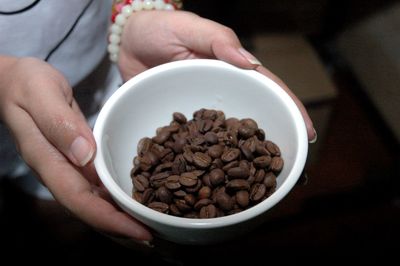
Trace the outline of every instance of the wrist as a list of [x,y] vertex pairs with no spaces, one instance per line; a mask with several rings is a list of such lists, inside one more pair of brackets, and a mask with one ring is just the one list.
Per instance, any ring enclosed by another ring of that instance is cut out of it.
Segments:
[[111,19],[112,24],[111,25],[108,40],[109,43],[107,48],[109,55],[109,59],[114,63],[118,62],[120,48],[121,42],[121,36],[125,25],[128,19],[132,13],[142,11],[156,10],[160,10],[171,11],[179,9],[182,7],[182,1],[178,0],[118,0],[114,1]]

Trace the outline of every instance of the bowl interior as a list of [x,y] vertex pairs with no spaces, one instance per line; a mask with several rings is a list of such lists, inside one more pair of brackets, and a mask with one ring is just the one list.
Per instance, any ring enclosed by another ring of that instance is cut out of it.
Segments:
[[188,119],[192,119],[193,112],[202,108],[217,109],[223,111],[226,117],[253,118],[266,133],[266,139],[273,141],[280,147],[285,164],[277,180],[278,184],[277,193],[287,181],[287,188],[282,194],[286,194],[294,184],[303,168],[307,152],[305,128],[300,113],[291,99],[273,82],[255,71],[239,69],[222,62],[211,60],[189,60],[166,64],[147,71],[137,76],[126,83],[112,96],[101,111],[94,130],[96,139],[98,143],[98,154],[95,162],[96,166],[103,165],[99,173],[102,179],[111,177],[120,188],[130,197],[132,193],[132,185],[130,174],[133,165],[132,161],[137,151],[137,143],[141,138],[154,136],[157,128],[169,124],[172,119],[172,112],[182,112]]

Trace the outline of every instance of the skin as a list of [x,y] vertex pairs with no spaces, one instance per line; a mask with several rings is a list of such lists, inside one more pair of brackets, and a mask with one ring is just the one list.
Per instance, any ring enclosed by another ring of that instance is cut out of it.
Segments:
[[[120,210],[110,198],[94,170],[93,161],[96,147],[92,132],[73,96],[71,87],[61,73],[45,62],[35,58],[18,58],[0,55],[0,73],[8,73],[0,76],[0,118],[8,127],[14,138],[20,154],[37,175],[40,181],[49,188],[55,199],[81,220],[98,230],[111,235],[126,237],[142,243],[147,243],[153,239],[149,229]],[[254,57],[240,49],[242,47],[235,33],[229,28],[191,13],[182,11],[167,12],[159,11],[140,11],[130,16],[123,30],[118,67],[125,80],[151,67],[170,61],[194,58],[216,58],[246,69],[254,69],[278,82],[295,101],[302,113],[307,127],[309,139],[316,138],[312,123],[303,105],[281,80],[259,64]]]

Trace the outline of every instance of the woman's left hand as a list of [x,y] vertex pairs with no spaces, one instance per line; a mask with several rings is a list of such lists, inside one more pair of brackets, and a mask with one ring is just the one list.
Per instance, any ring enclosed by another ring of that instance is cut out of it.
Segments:
[[290,95],[297,105],[303,116],[304,121],[306,125],[309,139],[311,141],[317,137],[311,120],[303,104],[289,89],[282,81],[268,70],[260,65],[261,63],[256,58],[243,48],[237,36],[233,30],[221,24],[201,17],[191,12],[179,11],[155,11],[144,11],[132,13],[125,24],[121,38],[121,45],[119,54],[118,65],[121,73],[124,80],[127,80],[133,76],[147,69],[167,62],[187,59],[204,58],[219,59],[241,68],[250,69],[254,69],[278,82],[286,92]]

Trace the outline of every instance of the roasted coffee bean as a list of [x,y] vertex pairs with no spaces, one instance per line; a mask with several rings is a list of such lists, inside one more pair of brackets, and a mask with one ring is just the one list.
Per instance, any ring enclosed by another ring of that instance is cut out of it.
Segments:
[[215,187],[221,184],[225,181],[225,175],[224,171],[218,168],[212,170],[209,175],[209,180],[212,186]]
[[263,169],[259,169],[255,174],[255,179],[254,181],[258,183],[260,183],[264,181],[265,174],[265,170]]
[[242,179],[235,179],[230,181],[226,184],[226,188],[232,191],[243,190],[248,190],[250,187],[249,183],[246,180]]
[[172,170],[172,167],[173,163],[171,162],[165,162],[167,163],[163,163],[159,165],[155,168],[153,172],[154,174],[162,172],[164,172]]
[[222,145],[214,145],[210,147],[207,152],[209,156],[215,159],[216,158],[220,158],[223,153],[224,149]]
[[241,178],[241,179],[245,179],[249,177],[250,172],[248,167],[243,167],[237,166],[239,167],[234,167],[229,169],[227,172],[228,175],[230,179]]
[[198,215],[198,213],[193,211],[191,212],[189,212],[183,215],[183,217],[188,218],[194,219],[199,218]]
[[147,171],[151,169],[152,167],[151,161],[150,158],[143,156],[141,157],[139,157],[139,169],[143,171]]
[[187,120],[186,116],[183,114],[179,112],[174,112],[173,115],[173,120],[179,123],[180,124],[186,124]]
[[193,152],[189,149],[187,148],[186,150],[184,147],[184,151],[183,156],[186,162],[189,163],[193,163]]
[[212,160],[210,156],[205,153],[199,152],[195,152],[193,156],[193,164],[202,169],[206,168],[211,164]]
[[200,179],[198,179],[196,184],[193,186],[189,187],[185,187],[185,191],[188,193],[192,193],[191,194],[197,193],[202,186],[202,183]]
[[247,160],[252,161],[254,158],[254,156],[250,149],[247,145],[242,145],[240,148],[241,151],[244,156]]
[[275,188],[277,184],[276,177],[274,173],[273,172],[270,172],[266,173],[264,178],[263,183],[267,188]]
[[210,199],[206,198],[202,199],[199,200],[199,201],[195,203],[194,208],[195,210],[199,210],[203,207],[213,203],[214,202]]
[[212,192],[211,197],[211,199],[215,204],[216,200],[216,199],[219,193],[226,193],[227,191],[225,186],[221,186],[214,188],[214,190]]
[[150,202],[147,206],[152,209],[162,213],[167,213],[169,209],[169,205],[165,203],[161,202],[153,201],[155,202]]
[[250,175],[247,179],[246,181],[247,181],[250,186],[255,182],[255,176],[254,175]]
[[190,138],[189,139],[189,144],[190,142],[192,152],[199,151],[203,150],[204,148],[200,145],[203,145],[205,142],[206,141],[204,136],[202,135],[196,135],[198,136],[194,136]]
[[241,125],[238,129],[238,133],[242,138],[247,139],[255,135],[256,131],[257,130],[251,127],[245,126],[247,125]]
[[164,186],[161,186],[161,187],[157,189],[155,193],[157,198],[162,202],[169,204],[172,202],[173,196],[171,192]]
[[254,166],[257,168],[265,168],[269,166],[272,160],[270,156],[264,155],[265,156],[260,156],[254,159],[253,162]]
[[183,152],[183,149],[187,142],[188,141],[184,138],[177,138],[173,143],[172,148],[174,151],[174,152],[178,154]]
[[240,207],[245,208],[249,205],[249,195],[248,191],[244,190],[240,190],[236,192],[236,201]]
[[270,153],[274,156],[280,156],[280,150],[279,148],[276,144],[271,141],[266,141],[266,147]]
[[271,154],[271,152],[267,149],[266,144],[265,142],[259,142],[256,146],[255,148],[257,153],[257,154],[262,155],[266,155],[270,156]]
[[202,186],[198,192],[198,198],[200,199],[209,198],[211,195],[211,188],[208,186],[203,186],[203,188]]
[[148,151],[140,158],[141,162],[145,162],[153,166],[158,164],[159,162],[159,158],[161,158],[157,155],[160,154],[152,151]]
[[237,208],[234,209],[228,212],[228,215],[232,215],[240,212],[244,210],[243,209]]
[[200,132],[205,133],[209,131],[213,128],[213,121],[209,119],[203,120],[204,122],[202,124],[201,129],[200,127]]
[[205,173],[205,170],[199,169],[191,171],[195,176],[200,177]]
[[132,195],[133,199],[134,199],[140,203],[144,204],[142,203],[144,203],[143,200],[143,193],[136,191],[134,191]]
[[256,202],[262,199],[264,196],[266,192],[266,188],[264,184],[256,183],[251,187],[250,194],[250,198],[252,201],[256,201]]
[[169,207],[170,214],[171,214],[175,216],[182,216],[182,214],[178,208],[175,204],[170,204]]
[[229,147],[237,147],[238,143],[238,139],[236,131],[233,131],[231,130],[224,133],[222,141],[226,144],[225,145]]
[[201,145],[196,145],[192,144],[187,147],[191,150],[192,153],[198,152],[202,152],[202,153],[207,151],[207,148],[205,146]]
[[180,211],[184,213],[188,212],[192,210],[191,206],[187,204],[187,202],[183,199],[176,199],[174,203],[175,203],[175,204],[179,210]]
[[196,136],[196,135],[200,134],[198,127],[198,124],[194,121],[190,121],[185,125],[187,125],[188,133],[189,131],[189,136]]
[[221,158],[223,162],[227,163],[235,160],[239,157],[240,153],[240,150],[236,148],[230,148],[222,154]]
[[178,198],[182,198],[188,194],[183,190],[176,190],[178,191],[174,191],[173,194],[175,196]]
[[142,202],[143,204],[147,204],[153,201],[155,197],[155,193],[153,189],[152,188],[148,188],[146,189],[145,189],[142,195]]
[[273,157],[271,163],[270,168],[273,172],[278,173],[282,170],[284,163],[283,159],[280,157]]
[[165,142],[164,145],[165,148],[169,148],[169,149],[173,150],[174,142],[169,140]]
[[218,193],[216,196],[216,201],[218,205],[222,210],[226,211],[230,211],[233,207],[233,202],[230,196],[226,193]]
[[204,174],[206,175],[203,175],[202,179],[202,183],[206,186],[210,187],[211,189],[212,185],[210,179],[210,175],[208,174]]
[[158,188],[165,184],[167,180],[167,179],[170,175],[170,173],[168,172],[160,172],[150,177],[150,183],[152,187]]
[[258,128],[255,133],[255,134],[258,139],[258,140],[263,141],[264,141],[266,136],[265,135],[265,131],[262,129]]
[[180,188],[181,186],[180,181],[179,183],[180,176],[176,175],[173,175],[169,176],[164,184],[164,186],[170,190],[176,190]]
[[194,174],[191,172],[184,172],[186,173],[182,173],[179,179],[179,183],[184,186],[187,187],[191,187],[196,185],[198,180],[198,177]]
[[180,154],[175,157],[175,158],[172,165],[172,173],[176,175],[180,175],[182,173],[186,171],[187,164],[185,159],[183,155],[181,154]]
[[214,144],[217,144],[218,142],[218,137],[216,133],[212,132],[207,132],[204,137],[206,142],[208,142],[206,143],[210,145]]
[[150,138],[146,137],[144,138],[142,138],[138,143],[137,148],[137,152],[139,156],[142,156],[149,151],[152,145],[152,140]]
[[252,153],[255,153],[257,144],[259,143],[259,141],[256,136],[255,136],[248,138],[244,143],[244,145],[248,147]]
[[200,209],[200,215],[199,213],[200,218],[215,218],[217,215],[217,211],[216,207],[212,204],[205,206]]
[[235,214],[253,206],[267,198],[276,190],[278,173],[283,169],[283,160],[278,146],[271,141],[266,139],[265,131],[257,126],[256,121],[250,118],[241,119],[233,118],[226,118],[222,111],[202,108],[194,112],[192,120],[188,120],[182,113],[174,112],[172,116],[172,121],[167,125],[157,128],[155,136],[142,138],[137,145],[137,154],[133,158],[133,166],[130,172],[133,186],[132,198],[149,207],[160,212],[180,217],[193,218],[212,218]]
[[206,120],[207,119],[215,120],[216,119],[218,114],[216,110],[210,109],[204,109],[204,111],[202,115],[202,118]]
[[149,181],[145,176],[141,175],[138,175],[133,177],[133,185],[136,190],[140,192],[142,192],[149,187]]
[[210,168],[208,169],[210,170],[223,168],[224,165],[221,159],[215,159],[211,164]]
[[258,129],[258,125],[256,121],[253,119],[249,118],[245,118],[240,120],[240,124],[249,128],[255,129],[256,130]]
[[175,133],[179,131],[181,127],[179,123],[175,121],[171,121],[170,125],[169,125],[163,128],[168,131],[172,134]]
[[236,160],[225,164],[222,168],[222,170],[226,172],[230,169],[236,167],[238,167],[239,166],[239,162]]
[[235,118],[229,118],[225,120],[225,125],[228,131],[229,130],[237,131],[240,125],[239,119]]
[[167,149],[164,151],[166,151],[162,158],[161,159],[161,163],[165,163],[173,161],[175,155],[174,154],[171,149]]
[[192,194],[188,194],[184,196],[184,199],[186,203],[190,206],[194,206],[194,205],[196,202],[196,197]]
[[139,166],[138,159],[137,155],[134,160],[134,161],[138,161],[133,163],[133,168],[131,169],[130,174],[131,178],[136,175],[139,174],[140,167]]
[[163,128],[163,129],[159,131],[159,132],[156,136],[152,138],[153,141],[158,144],[162,144],[169,139],[171,132]]

